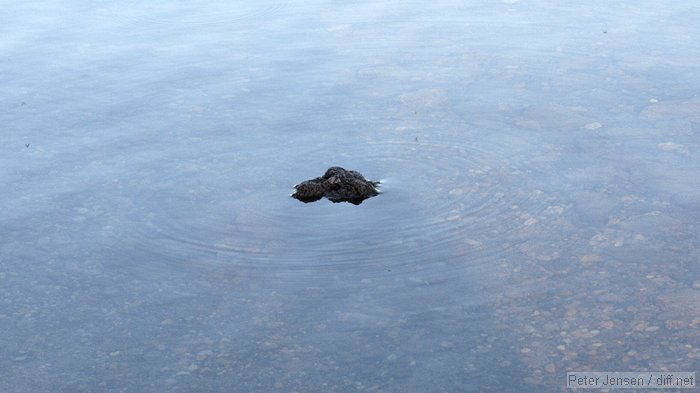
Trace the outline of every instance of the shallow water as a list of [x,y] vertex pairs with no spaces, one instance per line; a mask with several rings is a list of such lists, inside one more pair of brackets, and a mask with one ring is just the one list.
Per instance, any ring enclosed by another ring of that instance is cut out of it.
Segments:
[[[0,202],[0,392],[111,392],[214,391],[241,392],[563,392],[566,371],[694,371],[700,361],[700,176],[700,99],[698,6],[694,2],[558,5],[547,2],[510,0],[501,2],[265,2],[61,2],[17,2],[3,5],[0,33],[0,181],[5,185]],[[357,206],[323,201],[306,205],[288,197],[295,183],[321,175],[330,165],[340,165],[381,181],[382,194]]]

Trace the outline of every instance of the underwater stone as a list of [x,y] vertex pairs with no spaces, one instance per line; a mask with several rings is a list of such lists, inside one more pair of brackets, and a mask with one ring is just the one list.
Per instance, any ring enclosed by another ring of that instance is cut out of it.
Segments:
[[334,202],[348,202],[358,205],[368,198],[378,195],[379,191],[375,188],[379,185],[379,181],[371,181],[366,179],[358,172],[334,166],[328,169],[324,175],[310,180],[305,181],[295,186],[295,191],[293,197],[305,203],[316,201],[324,197]]

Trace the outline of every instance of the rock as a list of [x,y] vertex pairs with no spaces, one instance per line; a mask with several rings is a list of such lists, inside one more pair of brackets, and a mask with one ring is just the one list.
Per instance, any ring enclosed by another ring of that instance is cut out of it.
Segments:
[[305,203],[316,201],[324,197],[335,203],[340,202],[348,202],[358,205],[368,198],[378,195],[379,193],[376,187],[379,185],[379,181],[371,181],[364,178],[359,172],[346,170],[340,167],[330,167],[323,176],[313,179],[305,181],[295,186],[295,193],[291,196]]
[[684,145],[673,142],[663,142],[665,143],[660,143],[657,145],[661,150],[666,151],[675,151],[681,153],[688,153],[688,148]]
[[592,122],[594,123],[589,123],[584,126],[585,129],[590,130],[596,130],[601,128],[602,126],[602,124],[598,122]]
[[685,319],[682,317],[687,317],[700,315],[700,290],[688,288],[660,295],[659,298],[662,307],[678,316],[678,319]]
[[665,101],[653,103],[642,110],[640,114],[641,119],[655,121],[669,119],[686,119],[692,121],[697,121],[700,117],[700,99]]

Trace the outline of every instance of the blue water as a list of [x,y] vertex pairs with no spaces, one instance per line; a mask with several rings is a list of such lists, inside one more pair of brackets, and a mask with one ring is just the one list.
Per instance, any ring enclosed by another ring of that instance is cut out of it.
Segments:
[[[217,1],[17,2],[3,4],[0,14],[0,316],[0,392],[564,392],[566,371],[695,371],[700,363],[700,87],[699,6],[692,1],[563,4],[541,1],[350,2],[265,0],[249,3]],[[324,200],[306,205],[289,197],[294,184],[320,175],[336,164],[381,181],[382,194],[357,206]]]

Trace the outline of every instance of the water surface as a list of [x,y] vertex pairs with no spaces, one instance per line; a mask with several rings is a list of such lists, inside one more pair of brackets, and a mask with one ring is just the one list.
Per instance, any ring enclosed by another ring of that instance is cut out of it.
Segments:
[[[700,176],[700,103],[698,6],[691,2],[589,2],[584,5],[554,5],[549,2],[511,0],[502,2],[221,2],[17,2],[3,5],[0,33],[0,181],[5,185],[0,202],[0,390],[4,392],[252,392],[563,392],[566,371],[695,371],[700,360]],[[357,206],[323,201],[305,205],[289,197],[294,184],[320,175],[334,164],[382,181],[382,194]]]

